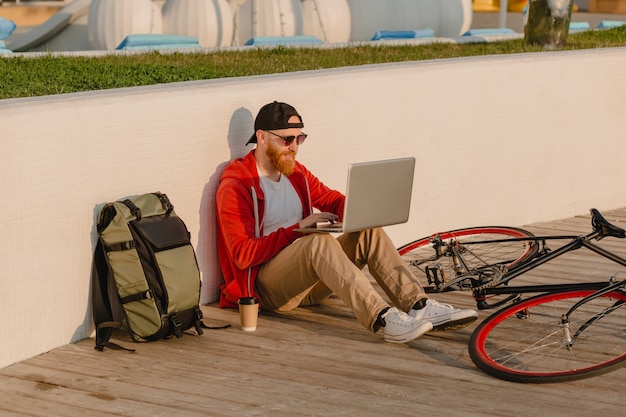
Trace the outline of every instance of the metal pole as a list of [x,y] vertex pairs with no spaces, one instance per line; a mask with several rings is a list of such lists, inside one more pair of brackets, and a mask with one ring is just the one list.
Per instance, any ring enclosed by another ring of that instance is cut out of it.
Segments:
[[256,0],[251,0],[251,32],[252,38],[256,37],[257,25],[257,7]]
[[499,24],[500,29],[501,28],[506,28],[508,1],[506,0],[500,0]]

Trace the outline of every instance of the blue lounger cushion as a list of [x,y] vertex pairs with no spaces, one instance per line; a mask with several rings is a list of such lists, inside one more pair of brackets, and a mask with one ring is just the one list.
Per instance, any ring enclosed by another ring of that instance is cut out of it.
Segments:
[[509,28],[485,28],[483,29],[471,29],[464,33],[463,36],[486,36],[497,35],[516,34],[516,32]]
[[174,35],[158,34],[135,34],[131,35],[128,35],[115,50],[136,50],[147,49],[151,50],[162,49],[181,49],[198,48],[200,47],[198,39],[195,37]]
[[590,26],[588,22],[570,22],[569,31],[573,31],[586,30],[590,29]]
[[16,25],[12,20],[8,20],[1,17],[0,18],[0,40],[2,40],[6,39],[12,34],[16,27]]
[[0,54],[12,53],[12,51],[8,49],[6,49],[5,44],[6,43],[2,40],[0,40]]
[[427,38],[434,36],[434,31],[431,29],[422,29],[418,30],[402,30],[398,31],[382,30],[376,32],[370,40],[374,41],[377,40],[402,39],[406,39]]
[[620,21],[602,20],[597,26],[597,28],[602,29],[619,27],[620,26],[626,25],[626,21]]
[[296,45],[319,44],[323,44],[323,41],[316,37],[312,36],[261,36],[257,37],[254,37],[245,42],[244,46],[255,46],[278,45]]

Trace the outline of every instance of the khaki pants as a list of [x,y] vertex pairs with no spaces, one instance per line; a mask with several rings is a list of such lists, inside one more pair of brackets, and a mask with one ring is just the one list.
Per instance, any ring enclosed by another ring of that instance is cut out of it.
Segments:
[[295,241],[261,267],[256,282],[256,289],[262,299],[264,308],[276,311],[288,311],[300,306],[317,305],[334,292],[354,313],[358,322],[368,329],[374,331],[374,324],[380,311],[389,306],[374,288],[362,269],[367,265],[371,274],[397,308],[406,312],[419,300],[427,297],[416,276],[408,269],[391,241],[383,229],[372,229],[359,232],[347,233],[336,238],[330,234],[320,233],[309,234]]

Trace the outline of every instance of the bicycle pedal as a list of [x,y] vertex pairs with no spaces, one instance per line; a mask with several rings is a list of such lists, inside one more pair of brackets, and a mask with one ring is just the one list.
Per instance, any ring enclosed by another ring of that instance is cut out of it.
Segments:
[[433,264],[435,265],[427,266],[425,269],[428,284],[433,285],[438,288],[445,283],[445,276],[441,264]]

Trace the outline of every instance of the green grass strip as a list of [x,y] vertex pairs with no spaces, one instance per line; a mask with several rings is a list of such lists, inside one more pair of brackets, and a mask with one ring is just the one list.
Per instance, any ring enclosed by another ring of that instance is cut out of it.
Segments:
[[[522,39],[484,43],[439,43],[407,46],[371,45],[334,48],[293,48],[287,47],[239,49],[208,52],[117,54],[90,57],[80,56],[63,56],[55,54],[39,54],[33,57],[0,55],[0,98],[16,98],[177,82],[235,77],[395,62],[443,59],[474,56],[542,52],[541,47],[526,45]],[[605,30],[592,30],[569,34],[566,50],[617,47],[626,46],[626,26]]]

